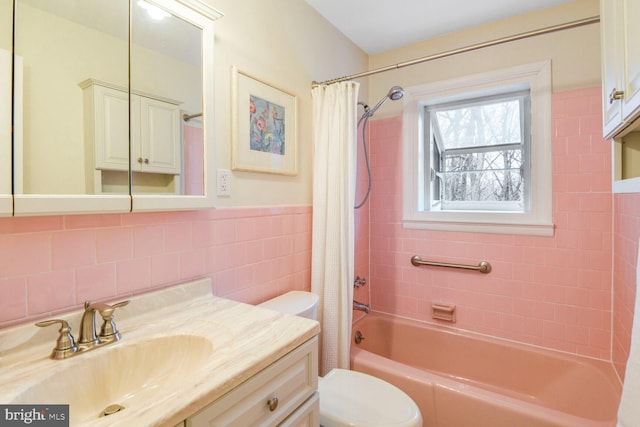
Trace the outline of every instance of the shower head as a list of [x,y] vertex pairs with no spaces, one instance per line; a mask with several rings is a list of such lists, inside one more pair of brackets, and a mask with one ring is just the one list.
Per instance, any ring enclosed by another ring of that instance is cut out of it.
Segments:
[[395,101],[401,99],[404,95],[404,90],[399,86],[393,86],[389,91],[387,95],[388,98]]
[[401,99],[404,95],[404,90],[399,86],[393,86],[388,92],[373,108],[366,110],[365,114],[369,117],[373,116],[377,109],[380,107],[389,99],[393,100],[393,101]]

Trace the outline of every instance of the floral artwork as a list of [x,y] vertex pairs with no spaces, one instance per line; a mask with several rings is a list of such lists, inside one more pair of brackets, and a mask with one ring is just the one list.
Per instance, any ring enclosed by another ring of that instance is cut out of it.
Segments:
[[293,176],[298,175],[297,150],[297,99],[296,95],[244,72],[233,66],[232,71],[231,113],[231,170],[268,173]]
[[257,151],[270,153],[278,155],[285,155],[285,108],[274,103],[250,94],[250,149]]

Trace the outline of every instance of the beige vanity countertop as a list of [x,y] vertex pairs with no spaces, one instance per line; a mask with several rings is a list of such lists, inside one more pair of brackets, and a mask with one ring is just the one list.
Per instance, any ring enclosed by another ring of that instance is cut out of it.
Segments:
[[[62,367],[80,362],[82,358],[98,356],[99,352],[153,338],[174,335],[195,335],[208,338],[213,345],[212,356],[192,373],[187,374],[184,382],[169,390],[161,390],[153,394],[153,400],[144,405],[127,406],[122,412],[80,424],[93,426],[142,425],[173,426],[200,410],[320,332],[318,322],[216,297],[211,294],[209,280],[203,280],[132,298],[128,306],[116,310],[115,319],[122,336],[121,341],[63,360],[53,360],[48,357],[57,336],[57,326],[43,328],[27,325],[0,331],[0,403],[9,403],[21,392]],[[74,335],[78,332],[80,312],[60,317],[68,319]],[[71,426],[80,425],[74,422],[74,409],[71,405]],[[68,378],[71,386],[82,378]],[[150,364],[157,355],[149,354]],[[67,402],[28,402],[34,404]]]

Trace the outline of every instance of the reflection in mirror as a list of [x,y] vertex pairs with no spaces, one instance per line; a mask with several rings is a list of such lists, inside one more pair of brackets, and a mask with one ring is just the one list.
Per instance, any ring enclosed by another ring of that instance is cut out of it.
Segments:
[[10,216],[12,212],[11,193],[11,86],[11,73],[12,62],[11,53],[12,31],[12,2],[4,1],[0,3],[0,216]]
[[[15,0],[15,54],[23,59],[22,76],[23,83],[15,91],[22,90],[22,104],[21,113],[23,121],[21,138],[14,137],[14,194],[72,195],[109,193],[114,194],[129,194],[129,185],[126,175],[103,188],[100,173],[96,172],[94,160],[94,142],[97,135],[119,138],[128,148],[128,104],[105,104],[110,113],[117,113],[107,125],[87,104],[91,95],[78,84],[89,79],[102,81],[127,89],[128,82],[128,0]],[[127,113],[121,118],[122,110]]]
[[131,47],[131,86],[132,108],[131,115],[132,127],[131,142],[132,194],[165,194],[204,195],[204,139],[202,122],[203,102],[202,51],[202,29],[173,13],[166,6],[168,2],[160,0],[137,0],[132,2]]

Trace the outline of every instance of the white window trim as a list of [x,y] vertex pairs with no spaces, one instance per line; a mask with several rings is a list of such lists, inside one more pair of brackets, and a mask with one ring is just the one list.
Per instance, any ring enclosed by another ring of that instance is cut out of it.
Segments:
[[[404,228],[453,231],[552,236],[554,229],[552,218],[552,142],[551,119],[551,61],[545,61],[444,81],[405,88],[403,120],[403,224]],[[423,123],[425,105],[456,100],[468,97],[470,93],[477,95],[489,94],[497,88],[505,86],[516,86],[530,87],[531,99],[531,207],[528,213],[502,212],[470,212],[430,211],[421,209],[429,203],[424,200],[425,188],[429,183],[424,181],[424,151],[425,147]]]

